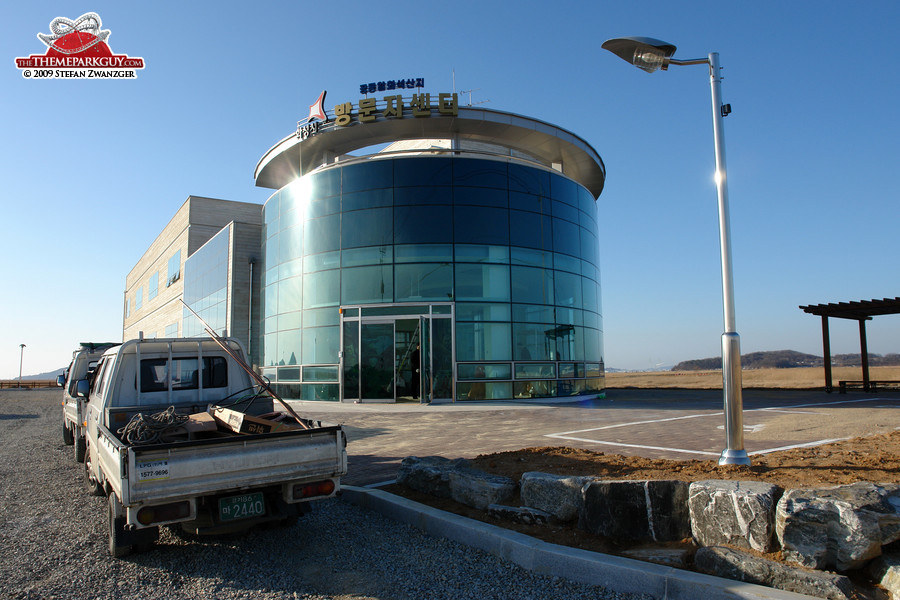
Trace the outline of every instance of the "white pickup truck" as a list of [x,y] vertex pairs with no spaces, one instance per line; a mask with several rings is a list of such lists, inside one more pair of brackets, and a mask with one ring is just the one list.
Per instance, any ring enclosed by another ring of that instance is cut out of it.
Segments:
[[77,396],[76,391],[77,382],[83,379],[90,379],[104,351],[119,344],[111,343],[82,342],[79,348],[73,352],[73,358],[63,375],[58,376],[57,385],[64,388],[62,405],[63,411],[63,440],[65,444],[73,446],[75,461],[84,462],[85,446],[84,410],[85,399]]
[[347,472],[346,440],[341,426],[305,420],[278,420],[286,415],[274,413],[273,398],[254,384],[246,370],[240,343],[233,339],[175,338],[130,340],[104,352],[89,388],[87,382],[76,385],[79,395],[88,395],[85,479],[90,493],[108,496],[109,553],[117,557],[148,548],[158,538],[159,526],[177,524],[192,534],[232,532],[266,521],[292,522],[309,509],[309,501],[333,496],[339,491],[340,477]]

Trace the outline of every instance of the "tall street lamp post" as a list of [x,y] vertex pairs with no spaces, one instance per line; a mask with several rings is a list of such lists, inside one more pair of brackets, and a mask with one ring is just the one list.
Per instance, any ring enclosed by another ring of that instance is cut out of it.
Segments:
[[600,46],[650,74],[658,69],[667,70],[669,65],[694,65],[705,64],[709,66],[716,165],[715,181],[717,187],[724,318],[724,332],[722,337],[723,389],[724,399],[726,446],[719,459],[719,464],[738,464],[749,465],[750,461],[743,444],[741,365],[740,360],[740,338],[736,331],[730,236],[730,223],[723,132],[723,119],[731,110],[730,105],[721,102],[721,78],[718,52],[709,53],[706,59],[677,60],[672,58],[677,46],[645,36],[609,39]]
[[22,387],[22,369],[24,349],[27,346],[23,343],[21,344],[20,345],[20,357],[19,382],[19,387]]

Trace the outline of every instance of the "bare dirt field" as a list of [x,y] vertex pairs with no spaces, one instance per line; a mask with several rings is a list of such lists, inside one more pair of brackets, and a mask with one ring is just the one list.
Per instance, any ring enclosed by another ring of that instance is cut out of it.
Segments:
[[[655,372],[615,372],[606,374],[606,384],[608,388],[670,388],[693,389],[722,389],[722,371],[657,371]],[[749,389],[823,389],[825,384],[824,368],[806,368],[766,369],[742,370],[743,387]],[[861,367],[834,367],[832,371],[833,384],[836,389],[840,380],[862,380]],[[900,380],[900,367],[870,367],[870,380]]]

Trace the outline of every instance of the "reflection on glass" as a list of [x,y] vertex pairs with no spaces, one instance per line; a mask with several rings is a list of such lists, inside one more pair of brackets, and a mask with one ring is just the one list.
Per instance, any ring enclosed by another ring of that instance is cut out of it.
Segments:
[[399,264],[395,266],[395,296],[397,302],[424,301],[447,301],[453,299],[453,273],[451,264]]
[[342,271],[341,283],[342,287],[341,300],[343,304],[385,303],[393,301],[393,269],[389,264],[380,266],[372,266],[348,268]]
[[461,382],[457,384],[457,400],[479,400],[508,399],[512,397],[512,382]]
[[510,308],[509,304],[503,303],[478,303],[460,302],[456,304],[456,317],[458,321],[510,321]]
[[459,364],[457,368],[458,372],[458,379],[463,380],[507,379],[511,379],[511,369],[509,363],[482,363],[472,364]]
[[457,323],[457,360],[470,362],[474,361],[511,360],[510,338],[510,323]]
[[518,381],[513,383],[514,398],[538,398],[553,397],[557,395],[557,382],[554,380],[536,380],[532,381]]
[[362,323],[360,341],[360,379],[362,399],[373,400],[394,400],[394,323]]
[[549,378],[556,378],[556,363],[517,363],[515,369],[515,375],[516,379]]

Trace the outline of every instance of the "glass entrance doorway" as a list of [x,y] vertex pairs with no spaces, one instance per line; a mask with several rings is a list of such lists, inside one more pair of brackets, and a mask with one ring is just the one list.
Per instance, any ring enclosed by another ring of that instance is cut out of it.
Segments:
[[342,401],[375,402],[430,402],[434,400],[451,400],[453,387],[453,322],[452,305],[394,306],[342,308],[341,397]]

